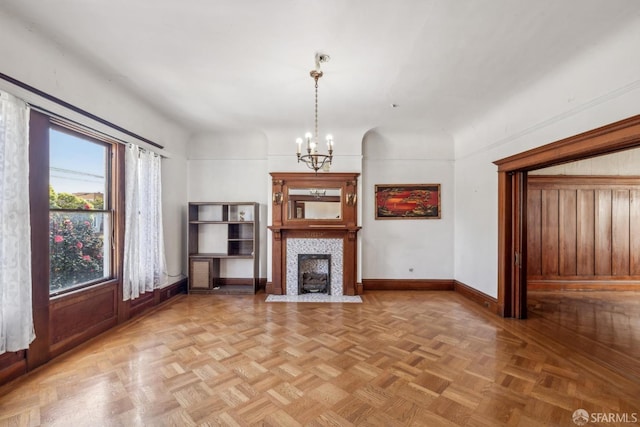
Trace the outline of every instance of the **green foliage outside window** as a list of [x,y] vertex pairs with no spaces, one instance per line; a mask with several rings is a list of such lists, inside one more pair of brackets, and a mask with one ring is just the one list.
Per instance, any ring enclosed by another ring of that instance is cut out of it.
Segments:
[[[96,209],[92,203],[75,195],[64,193],[57,194],[50,186],[50,222],[49,226],[50,268],[50,292],[56,292],[80,284],[104,278],[104,237],[103,222],[106,214],[99,212],[91,212],[90,209]],[[68,209],[79,210],[74,212],[56,212],[56,209]],[[82,213],[80,210],[88,210]]]

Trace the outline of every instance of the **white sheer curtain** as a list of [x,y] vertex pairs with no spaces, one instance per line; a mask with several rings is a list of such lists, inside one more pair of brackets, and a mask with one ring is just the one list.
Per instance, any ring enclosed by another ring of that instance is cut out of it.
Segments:
[[139,149],[137,145],[131,144],[126,148],[125,167],[125,241],[124,245],[123,300],[136,299],[141,294],[159,287],[167,282],[162,219],[161,186],[161,157],[148,151]]
[[0,354],[28,348],[29,344],[35,338],[32,310],[31,252],[29,200],[29,148],[28,131],[29,109],[24,102],[6,93],[0,92]]

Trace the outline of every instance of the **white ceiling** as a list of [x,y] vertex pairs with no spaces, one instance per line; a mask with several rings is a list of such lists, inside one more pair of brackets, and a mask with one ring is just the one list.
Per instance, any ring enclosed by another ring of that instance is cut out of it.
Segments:
[[151,106],[193,132],[227,129],[257,129],[311,126],[313,118],[313,80],[309,75],[316,51],[326,52],[332,59],[322,67],[325,74],[320,81],[320,127],[325,131],[332,127],[372,128],[378,126],[400,127],[412,129],[435,128],[450,132],[548,73],[560,64],[640,16],[640,3],[636,0],[53,0],[1,0],[0,8],[62,47],[113,82],[122,85]]

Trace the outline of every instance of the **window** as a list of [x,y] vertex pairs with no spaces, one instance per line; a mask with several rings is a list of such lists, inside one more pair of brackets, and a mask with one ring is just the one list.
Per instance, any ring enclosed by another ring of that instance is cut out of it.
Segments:
[[52,126],[49,131],[49,153],[50,159],[49,182],[49,216],[50,294],[55,295],[92,284],[112,277],[112,213],[110,204],[111,184],[110,173],[111,145],[58,126]]

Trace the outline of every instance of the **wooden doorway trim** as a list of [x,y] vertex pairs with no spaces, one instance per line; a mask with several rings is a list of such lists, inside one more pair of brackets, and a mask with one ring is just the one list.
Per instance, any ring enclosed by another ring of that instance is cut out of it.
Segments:
[[[529,171],[572,161],[579,160],[633,148],[640,147],[640,114],[627,119],[529,150],[494,162],[498,167],[498,303],[500,314],[504,317],[526,318],[526,312],[526,246],[526,201],[527,197],[526,174]],[[516,267],[516,261],[519,261],[519,275]]]
[[527,171],[517,171],[510,174],[512,185],[511,198],[512,206],[512,243],[513,241],[511,280],[513,286],[510,303],[511,309],[511,317],[520,318],[526,318],[526,282],[527,228],[526,220],[527,216]]

